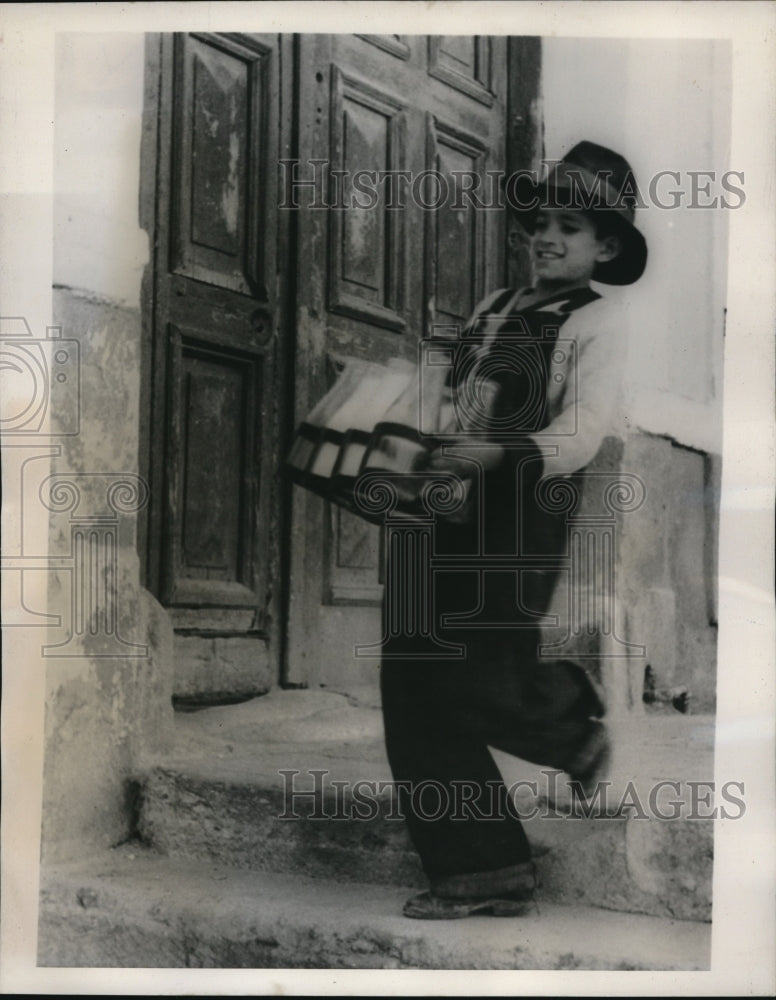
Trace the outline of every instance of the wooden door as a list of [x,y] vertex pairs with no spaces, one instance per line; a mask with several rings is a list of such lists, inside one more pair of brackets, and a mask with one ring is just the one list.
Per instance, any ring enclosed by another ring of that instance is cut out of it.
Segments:
[[216,697],[255,691],[278,679],[277,650],[269,624],[277,557],[272,548],[273,490],[278,465],[277,426],[280,315],[277,281],[277,165],[280,121],[279,36],[191,34],[157,37],[158,54],[149,59],[148,88],[156,90],[157,121],[147,128],[146,147],[153,141],[157,150],[154,210],[148,227],[154,236],[153,264],[145,276],[150,315],[145,374],[149,480],[152,497],[147,519],[146,581],[170,614],[176,630],[176,690],[179,695]]
[[[287,186],[298,198],[295,387],[296,420],[301,420],[335,377],[343,358],[417,357],[417,343],[433,323],[461,326],[485,292],[506,283],[504,213],[455,206],[453,172],[503,171],[507,155],[507,39],[479,37],[363,36],[302,36],[299,40],[298,163],[294,181],[318,179],[315,170],[343,171],[319,189]],[[376,690],[376,661],[354,658],[354,646],[380,640],[381,564],[380,530],[296,487],[294,493],[286,681],[350,691]],[[406,171],[411,181],[424,171],[435,171],[449,178],[451,197],[445,201],[432,189],[418,189],[420,199],[439,208],[430,211],[396,194],[394,209],[383,198],[377,208],[321,208],[321,191],[326,191],[328,203],[350,204],[353,173],[360,171]]]

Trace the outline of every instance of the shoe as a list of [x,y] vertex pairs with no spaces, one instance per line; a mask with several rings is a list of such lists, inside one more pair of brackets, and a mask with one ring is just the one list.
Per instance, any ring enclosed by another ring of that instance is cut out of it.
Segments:
[[449,899],[441,897],[429,890],[413,896],[404,904],[403,911],[404,916],[416,919],[456,919],[480,915],[488,915],[501,917],[522,916],[534,905],[532,895],[526,898],[516,895],[506,894],[502,897],[475,899]]
[[456,874],[440,877],[433,881],[431,890],[417,894],[405,903],[403,910],[405,916],[417,919],[454,919],[477,915],[514,916],[524,915],[534,904],[534,892],[538,883],[535,863],[528,861],[492,871]]

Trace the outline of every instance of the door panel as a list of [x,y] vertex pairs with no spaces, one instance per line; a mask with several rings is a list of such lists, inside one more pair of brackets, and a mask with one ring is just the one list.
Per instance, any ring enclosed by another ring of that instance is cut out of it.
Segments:
[[[197,661],[197,692],[187,686],[181,645],[176,651],[177,682],[187,695],[252,689],[253,662],[267,662],[273,572],[271,568],[273,493],[280,448],[275,417],[279,331],[277,279],[277,201],[276,170],[280,121],[278,36],[194,34],[161,36],[155,249],[153,272],[150,444],[151,507],[148,521],[147,584],[169,611],[175,628],[186,633],[186,655]],[[213,650],[216,635],[222,643],[237,642],[244,675],[236,681],[231,653],[223,678]],[[203,680],[202,662],[212,656],[212,672]],[[247,635],[257,642],[255,655],[245,649]],[[272,651],[279,667],[278,642]]]
[[404,260],[405,256],[403,216],[389,210],[379,211],[369,206],[369,198],[354,187],[353,178],[360,171],[395,171],[404,169],[405,123],[405,106],[377,88],[343,72],[333,64],[332,74],[330,151],[332,166],[343,179],[337,190],[343,205],[363,204],[365,206],[331,210],[328,270],[328,308],[333,312],[392,330],[404,330]]
[[326,546],[325,564],[328,578],[324,601],[328,605],[379,606],[382,598],[380,535],[378,529],[345,510],[334,505],[327,505]]
[[484,295],[485,270],[483,266],[486,249],[486,214],[464,199],[457,206],[453,194],[456,174],[471,172],[482,176],[489,158],[487,148],[476,136],[464,132],[430,114],[428,118],[427,167],[446,179],[452,196],[435,211],[426,213],[427,224],[426,241],[427,283],[426,298],[429,308],[428,320],[432,323],[459,324],[465,323],[477,303]]
[[[199,665],[213,642],[256,640],[266,678],[267,650],[276,671],[285,628],[284,681],[350,690],[376,687],[375,661],[355,662],[353,646],[378,641],[381,632],[382,558],[379,529],[295,487],[287,542],[279,470],[290,432],[331,385],[346,358],[417,358],[418,341],[434,323],[461,325],[482,293],[506,281],[504,222],[500,213],[447,205],[430,212],[406,198],[402,208],[376,204],[353,184],[354,171],[383,171],[412,178],[431,168],[451,182],[456,172],[504,169],[511,144],[510,166],[529,166],[538,142],[534,111],[538,89],[538,43],[525,47],[526,86],[512,73],[507,120],[507,55],[532,40],[385,35],[269,36],[201,33],[158,37],[160,57],[148,77],[156,114],[144,143],[155,152],[156,187],[149,227],[155,254],[144,285],[150,305],[144,386],[151,493],[144,551],[148,587],[164,602],[187,647],[200,635]],[[311,208],[302,193],[300,211],[284,211],[278,157],[328,163],[332,208]],[[283,546],[290,555],[287,617],[281,615]],[[284,412],[285,383],[293,381],[293,414]],[[241,651],[247,679],[255,670],[256,654]],[[217,661],[212,663],[212,689],[223,691]]]
[[409,59],[411,52],[408,42],[407,36],[397,35],[359,35],[357,37],[379,48],[400,59],[404,60]]
[[272,80],[273,48],[255,40],[232,40],[222,37],[185,35],[180,38],[175,55],[175,83],[173,145],[171,271],[266,302],[269,298],[275,241],[265,239],[272,226],[273,204],[268,196],[273,190],[268,173],[271,164],[266,154],[273,91]]
[[496,40],[481,36],[438,36],[429,39],[429,74],[490,108],[498,97],[490,90],[491,74],[491,43]]
[[265,568],[252,559],[256,492],[260,482],[261,454],[256,444],[255,429],[259,422],[262,375],[261,357],[247,352],[234,352],[202,342],[174,326],[170,330],[171,356],[169,374],[172,396],[168,458],[168,490],[174,532],[165,545],[166,561],[161,599],[168,605],[209,604],[225,607],[256,606],[255,578]]
[[[297,422],[302,419],[335,377],[338,364],[347,356],[384,360],[396,355],[417,359],[418,341],[434,322],[462,324],[487,288],[503,282],[505,269],[503,221],[498,213],[446,206],[430,212],[413,203],[407,186],[404,199],[394,196],[400,207],[386,208],[385,198],[376,206],[312,208],[303,194],[298,215],[299,267],[297,272],[295,385]],[[453,171],[503,170],[506,154],[506,39],[431,39],[420,36],[302,36],[299,40],[298,144],[301,170],[313,159],[330,161],[335,171],[363,170],[406,171],[411,180],[430,168],[452,179]],[[382,579],[379,529],[295,487],[293,499],[292,552],[286,678],[289,682],[327,686],[350,691],[377,688],[375,660],[355,660],[354,646],[380,640]],[[338,188],[329,188],[329,201],[351,206],[353,189],[336,174]]]

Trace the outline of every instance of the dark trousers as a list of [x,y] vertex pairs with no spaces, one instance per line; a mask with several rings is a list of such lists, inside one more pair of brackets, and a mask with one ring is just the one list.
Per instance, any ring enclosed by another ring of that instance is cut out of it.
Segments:
[[[568,771],[597,724],[593,719],[604,709],[584,670],[573,662],[541,660],[538,656],[539,629],[532,626],[494,629],[447,629],[442,633],[447,641],[466,642],[466,659],[414,660],[398,638],[387,652],[406,654],[405,659],[385,658],[380,673],[387,754],[412,840],[431,882],[446,876],[499,870],[528,860],[531,852],[522,825],[507,799],[507,790],[488,748],[493,746],[525,760]],[[555,578],[545,572],[523,597],[534,612],[545,610]],[[455,579],[449,582],[446,604],[467,603]]]

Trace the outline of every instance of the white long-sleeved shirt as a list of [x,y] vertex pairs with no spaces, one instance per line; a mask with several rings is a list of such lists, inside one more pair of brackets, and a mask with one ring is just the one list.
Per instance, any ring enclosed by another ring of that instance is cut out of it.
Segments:
[[[548,475],[569,475],[582,468],[593,459],[606,436],[616,431],[616,420],[627,355],[627,330],[622,306],[602,297],[572,311],[561,325],[556,346],[553,350],[547,389],[547,426],[529,435],[544,454],[544,473]],[[487,311],[506,289],[499,289],[481,302],[475,311],[474,318]],[[564,300],[561,296],[541,308],[541,313],[558,312],[561,319]],[[500,312],[505,317],[512,306],[509,302]]]

